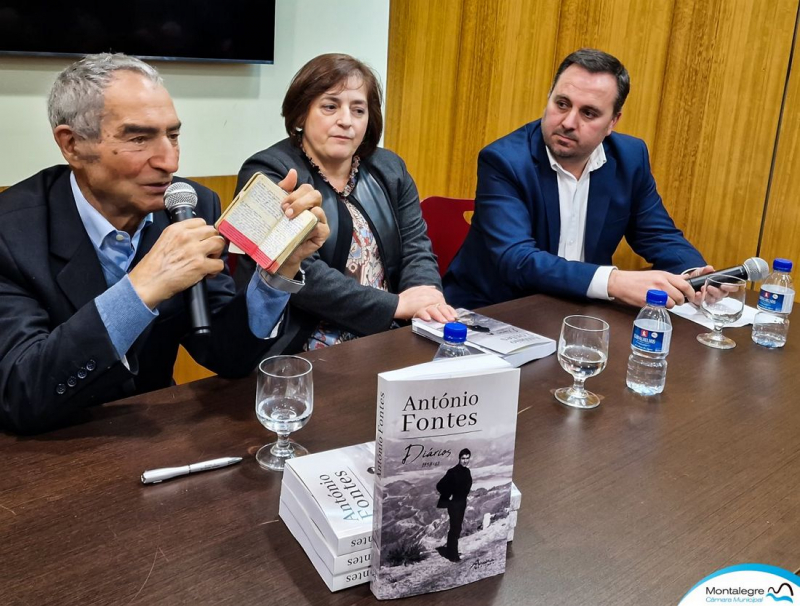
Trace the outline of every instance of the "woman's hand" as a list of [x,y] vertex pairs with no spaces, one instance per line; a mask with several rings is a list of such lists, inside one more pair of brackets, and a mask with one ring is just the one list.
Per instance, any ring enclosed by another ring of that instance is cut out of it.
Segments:
[[321,207],[322,198],[320,193],[308,184],[304,184],[297,188],[297,173],[296,169],[290,169],[286,177],[278,185],[290,194],[282,201],[282,207],[287,217],[292,218],[307,209],[316,216],[318,223],[314,228],[280,267],[279,273],[285,277],[291,279],[296,275],[300,267],[301,262],[320,248],[330,234],[330,230],[327,224],[327,219]]
[[427,321],[433,320],[444,323],[457,320],[455,310],[447,304],[442,293],[432,285],[423,285],[410,288],[399,294],[399,300],[394,319],[408,320],[414,317]]

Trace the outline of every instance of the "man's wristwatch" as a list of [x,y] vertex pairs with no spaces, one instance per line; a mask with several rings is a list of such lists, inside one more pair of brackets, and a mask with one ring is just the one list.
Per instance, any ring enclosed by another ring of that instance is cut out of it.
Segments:
[[264,282],[274,289],[292,294],[299,292],[305,284],[305,273],[303,269],[299,269],[298,273],[295,278],[299,277],[299,280],[295,279],[289,279],[278,273],[271,274],[259,267],[259,275]]

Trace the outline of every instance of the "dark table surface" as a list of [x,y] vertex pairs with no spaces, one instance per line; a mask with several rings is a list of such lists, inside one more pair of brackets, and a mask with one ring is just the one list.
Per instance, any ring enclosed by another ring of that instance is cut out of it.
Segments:
[[[713,351],[695,341],[701,326],[673,317],[674,331],[665,393],[646,400],[624,386],[634,310],[606,303],[585,304],[537,296],[486,309],[492,316],[557,339],[562,317],[576,312],[597,315],[611,323],[609,366],[586,385],[605,399],[592,411],[571,410],[557,403],[550,391],[571,382],[554,355],[522,367],[514,478],[524,496],[505,574],[446,592],[407,599],[403,604],[675,604],[699,579],[727,565],[758,561],[796,571],[800,566],[800,404],[795,393],[800,386],[800,335],[791,335],[784,350],[769,351],[752,344],[748,328],[725,330],[739,345],[732,351]],[[187,604],[375,604],[367,585],[331,594],[277,515],[281,475],[260,470],[252,455],[274,437],[259,424],[254,413],[255,376],[238,382],[212,378],[91,409],[76,425],[36,437],[0,436],[0,605]],[[437,347],[405,328],[309,354],[314,363],[315,407],[311,422],[294,437],[313,453],[374,439],[377,373],[430,360]],[[139,483],[142,470],[235,455],[246,457],[240,465],[147,487]]]

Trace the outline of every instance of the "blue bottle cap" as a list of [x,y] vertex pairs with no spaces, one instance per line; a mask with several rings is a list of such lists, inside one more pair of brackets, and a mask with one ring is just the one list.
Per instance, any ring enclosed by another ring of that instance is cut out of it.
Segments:
[[467,328],[464,324],[455,322],[445,324],[443,332],[444,341],[459,343],[463,343],[466,341],[467,333]]
[[791,260],[780,258],[776,258],[773,263],[773,270],[778,271],[785,272],[789,272],[792,270],[793,264]]
[[647,290],[646,303],[650,305],[659,306],[666,306],[668,296],[665,291],[655,289]]

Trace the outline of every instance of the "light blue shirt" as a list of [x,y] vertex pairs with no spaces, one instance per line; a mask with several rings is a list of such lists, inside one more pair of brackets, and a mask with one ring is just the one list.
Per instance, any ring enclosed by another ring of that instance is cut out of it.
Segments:
[[[102,214],[88,202],[78,186],[74,174],[70,173],[70,182],[79,215],[96,252],[109,289],[94,299],[100,316],[120,357],[124,357],[129,348],[158,314],[158,310],[150,310],[134,289],[127,274],[138,247],[143,229],[153,221],[152,213],[144,218],[132,237],[126,232],[115,229]],[[246,301],[248,312],[248,322],[251,332],[258,338],[268,338],[277,333],[284,310],[289,298],[289,294],[273,288],[260,279],[255,272],[246,291]]]

